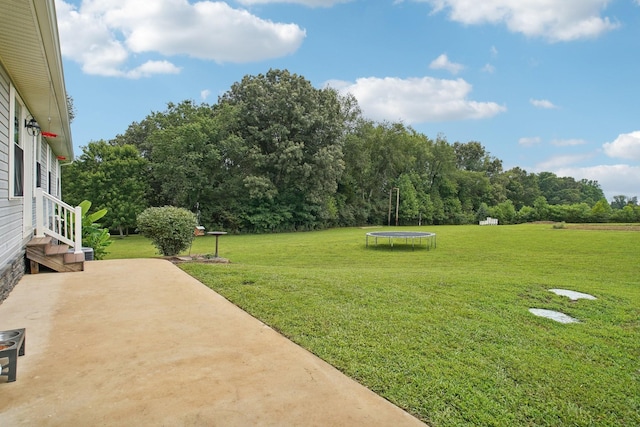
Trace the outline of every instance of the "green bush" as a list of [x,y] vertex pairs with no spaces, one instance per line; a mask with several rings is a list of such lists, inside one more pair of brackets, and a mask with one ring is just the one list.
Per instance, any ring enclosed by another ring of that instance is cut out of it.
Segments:
[[137,218],[138,229],[142,235],[149,238],[162,255],[169,256],[173,256],[178,254],[188,248],[194,238],[194,231],[197,224],[196,216],[191,212],[185,209],[171,206],[163,207],[151,207],[142,212]]

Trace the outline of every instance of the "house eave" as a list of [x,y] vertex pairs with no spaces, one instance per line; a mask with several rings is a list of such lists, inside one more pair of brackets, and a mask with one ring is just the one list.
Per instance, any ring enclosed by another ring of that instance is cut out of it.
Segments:
[[21,1],[0,1],[0,62],[9,75],[18,93],[32,116],[36,119],[42,130],[58,136],[46,138],[55,155],[68,161],[72,161],[74,156],[69,115],[54,0],[25,0]]

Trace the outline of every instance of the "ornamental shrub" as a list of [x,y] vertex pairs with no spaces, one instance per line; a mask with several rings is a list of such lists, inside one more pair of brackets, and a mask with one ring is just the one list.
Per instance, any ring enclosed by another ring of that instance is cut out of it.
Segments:
[[196,216],[191,212],[185,209],[171,206],[165,206],[163,207],[154,207],[148,208],[137,216],[137,223],[139,232],[146,237],[152,240],[153,244],[163,256],[174,256],[188,248],[194,238],[194,231],[197,224]]
[[104,208],[90,214],[88,212],[90,209],[92,204],[89,200],[84,200],[78,205],[81,207],[82,217],[82,246],[92,248],[95,260],[102,260],[109,253],[105,250],[111,243],[109,230],[107,228],[103,228],[97,222],[106,215],[108,209]]

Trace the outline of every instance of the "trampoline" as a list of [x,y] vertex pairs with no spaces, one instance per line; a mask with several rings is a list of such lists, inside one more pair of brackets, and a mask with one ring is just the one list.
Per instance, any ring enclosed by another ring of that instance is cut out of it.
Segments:
[[377,246],[379,238],[384,239],[388,239],[389,244],[393,249],[393,243],[394,239],[404,239],[407,245],[411,239],[412,249],[415,249],[415,241],[418,240],[418,245],[421,246],[423,239],[426,243],[426,247],[428,250],[436,247],[436,234],[428,232],[402,231],[379,231],[377,232],[370,232],[366,233],[366,247],[369,247],[369,237],[373,238],[376,246]]

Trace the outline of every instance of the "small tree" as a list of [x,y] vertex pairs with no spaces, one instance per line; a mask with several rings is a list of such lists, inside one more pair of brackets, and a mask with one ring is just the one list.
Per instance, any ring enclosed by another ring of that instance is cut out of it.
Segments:
[[104,208],[90,214],[89,211],[92,204],[89,200],[84,200],[78,205],[81,207],[82,217],[82,246],[93,248],[94,258],[97,260],[102,260],[108,252],[105,250],[111,243],[109,230],[100,226],[97,222],[107,214],[107,209]]
[[169,256],[174,256],[188,248],[194,238],[194,231],[197,224],[196,216],[191,212],[185,209],[171,206],[166,206],[162,207],[151,207],[142,212],[137,218],[138,229],[142,235],[151,239],[155,247],[159,250],[162,255]]
[[606,199],[601,199],[595,204],[591,210],[591,217],[594,222],[599,222],[603,223],[608,221],[611,215],[612,211],[611,207]]

